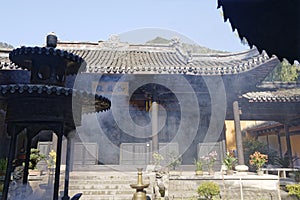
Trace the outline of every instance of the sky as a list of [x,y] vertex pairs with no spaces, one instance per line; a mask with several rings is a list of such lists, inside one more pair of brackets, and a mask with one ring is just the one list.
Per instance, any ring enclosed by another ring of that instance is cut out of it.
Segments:
[[53,0],[49,1],[33,0],[19,1],[21,0],[12,0],[8,1],[1,1],[0,5],[1,7],[0,15],[1,19],[0,41],[8,43],[16,47],[23,46],[39,46],[45,44],[45,36],[50,32],[55,32],[61,41],[87,41],[96,42],[102,40],[106,40],[113,34],[119,35],[122,41],[127,41],[131,43],[141,43],[155,38],[159,32],[165,37],[171,38],[178,34],[185,41],[187,40],[212,49],[234,52],[246,50],[248,47],[241,44],[240,40],[235,33],[232,32],[229,22],[224,22],[221,13],[222,10],[217,9],[217,0],[107,0],[87,0],[83,1],[65,0]]

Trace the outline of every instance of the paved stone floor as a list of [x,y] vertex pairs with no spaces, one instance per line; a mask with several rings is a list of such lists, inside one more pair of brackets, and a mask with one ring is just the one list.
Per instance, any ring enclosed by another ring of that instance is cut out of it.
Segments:
[[[53,191],[53,177],[45,174],[40,177],[30,177],[30,185],[34,193],[26,199],[22,198],[20,200],[51,200]],[[252,200],[271,200],[278,199],[278,194],[275,194],[274,191],[263,192],[259,192],[259,190],[245,188],[243,191],[243,195],[246,197],[252,197],[252,198],[244,198],[244,200],[248,199]],[[240,189],[232,187],[228,187],[227,193],[222,193],[222,199],[235,200],[241,199],[240,196]],[[280,194],[281,200],[296,200],[296,198],[289,196],[287,192],[283,190],[280,190]],[[296,183],[291,179],[281,179],[280,182],[283,185],[290,183]],[[62,173],[61,180],[60,189],[63,190],[64,181],[63,172]],[[81,197],[82,200],[87,199],[91,198],[87,198]],[[117,197],[113,197],[114,200],[118,199]],[[256,194],[255,198],[253,198],[253,194]],[[191,200],[191,198],[181,198],[186,199]],[[95,172],[94,174],[98,174],[100,172]],[[131,191],[133,195],[134,190],[131,190]],[[93,174],[93,171],[88,173]],[[18,200],[20,199],[10,199],[13,200]],[[109,171],[105,173],[110,174]],[[127,183],[132,182],[133,179]],[[174,200],[179,198],[173,198]],[[104,200],[103,198],[99,200]],[[273,197],[277,196],[277,198]],[[132,176],[135,177],[135,175]],[[111,198],[106,198],[109,199]],[[127,198],[130,199],[132,198]],[[92,199],[95,200],[97,199]]]

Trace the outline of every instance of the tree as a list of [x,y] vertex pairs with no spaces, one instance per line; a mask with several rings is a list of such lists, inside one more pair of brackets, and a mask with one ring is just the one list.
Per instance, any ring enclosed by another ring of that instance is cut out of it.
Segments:
[[285,58],[280,64],[276,66],[272,72],[266,77],[265,81],[271,81],[290,82],[297,81],[298,79],[298,74],[300,71],[300,67],[299,63],[294,63],[292,66]]

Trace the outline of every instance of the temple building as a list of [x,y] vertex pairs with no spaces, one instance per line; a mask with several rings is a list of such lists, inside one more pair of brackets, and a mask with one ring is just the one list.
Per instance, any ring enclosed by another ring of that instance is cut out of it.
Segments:
[[[298,144],[300,140],[299,104],[300,96],[298,84],[285,84],[281,83],[280,85],[272,84],[262,84],[261,86],[265,88],[273,89],[277,88],[281,88],[280,90],[248,93],[244,95],[249,101],[249,102],[257,104],[256,109],[262,109],[261,104],[266,111],[272,115],[267,122],[254,126],[245,129],[245,133],[254,138],[266,144],[268,149],[272,150],[278,153],[279,158],[283,158],[287,156],[291,158],[291,165],[299,167],[299,161],[300,149]],[[274,111],[271,114],[271,108]],[[274,109],[275,106],[278,109]],[[259,116],[254,116],[257,118]],[[281,114],[284,113],[284,116]]]
[[[104,96],[111,100],[111,110],[99,115],[94,113],[82,115],[82,124],[77,126],[72,142],[72,153],[71,158],[74,170],[99,165],[117,165],[142,166],[153,163],[152,153],[159,152],[164,156],[163,164],[167,164],[172,161],[172,156],[180,157],[183,165],[192,165],[195,159],[208,155],[212,150],[217,152],[217,167],[219,167],[226,152],[225,120],[235,120],[237,136],[237,151],[241,153],[241,135],[239,125],[239,120],[257,120],[290,122],[299,116],[294,107],[299,105],[299,97],[297,103],[292,105],[275,97],[257,98],[262,89],[257,87],[272,70],[279,64],[279,60],[264,53],[260,54],[255,48],[242,52],[232,53],[212,51],[196,53],[186,50],[178,39],[174,39],[168,44],[131,44],[119,41],[118,37],[114,36],[107,41],[91,42],[69,42],[59,41],[57,47],[82,57],[87,63],[86,69],[79,75],[67,76],[66,81],[66,86],[71,88],[82,89]],[[29,71],[19,70],[21,66],[16,66],[9,61],[8,56],[11,49],[0,49],[0,86],[11,82],[25,84],[29,82]],[[4,154],[8,152],[7,142],[9,138],[5,132],[4,109],[1,109],[0,122],[0,152]],[[55,136],[50,133],[37,136],[35,145],[42,149],[46,154],[52,147],[51,141],[55,140]],[[20,134],[18,144],[18,154],[23,150],[22,136]],[[292,111],[287,115],[286,107]],[[16,75],[23,78],[15,79]],[[10,90],[0,92],[15,92]],[[275,115],[276,110],[281,110]]]

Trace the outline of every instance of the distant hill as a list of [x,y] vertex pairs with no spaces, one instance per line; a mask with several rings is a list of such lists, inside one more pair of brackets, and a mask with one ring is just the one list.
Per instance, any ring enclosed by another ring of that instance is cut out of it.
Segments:
[[146,44],[168,44],[172,41],[161,37],[157,37],[151,40],[146,42]]
[[12,45],[2,42],[0,42],[0,48],[4,48],[13,49],[14,47]]
[[[226,51],[222,51],[210,49],[205,47],[203,47],[199,45],[192,44],[182,43],[183,47],[183,49],[187,51],[189,50],[193,53],[202,53],[200,54],[207,53],[226,53]],[[157,37],[153,39],[146,42],[146,44],[170,44],[171,42],[172,41],[165,38],[159,37]]]

